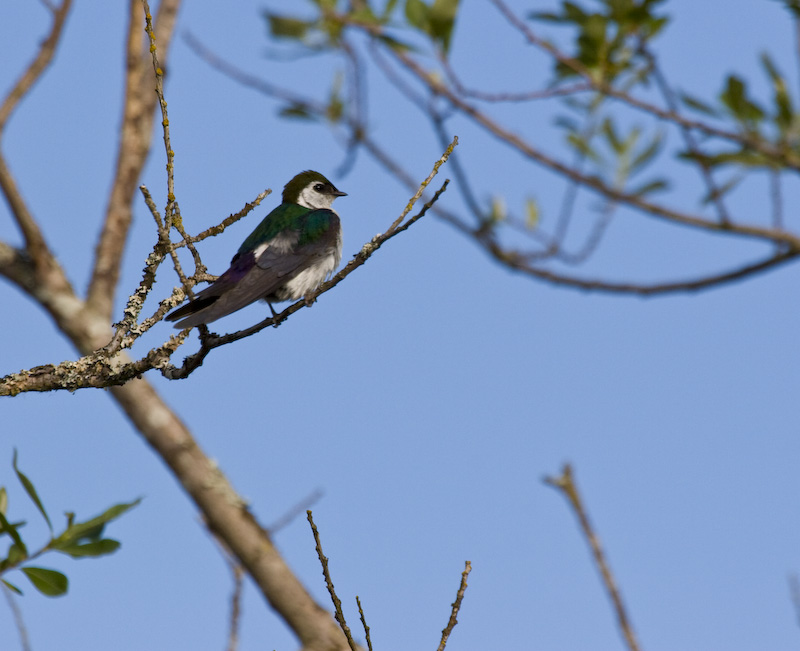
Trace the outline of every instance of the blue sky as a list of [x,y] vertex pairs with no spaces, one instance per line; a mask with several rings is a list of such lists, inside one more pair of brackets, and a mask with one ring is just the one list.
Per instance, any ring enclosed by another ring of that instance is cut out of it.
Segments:
[[[800,570],[800,441],[795,413],[799,386],[797,265],[710,292],[643,300],[572,292],[532,282],[493,264],[473,244],[428,216],[380,250],[361,270],[282,326],[214,352],[190,379],[176,383],[148,376],[267,525],[319,488],[325,495],[312,508],[350,624],[357,629],[354,595],[361,596],[376,650],[429,648],[438,643],[466,559],[474,564],[467,595],[448,649],[620,649],[622,641],[573,516],[561,497],[540,481],[571,461],[643,646],[650,651],[697,649],[736,651],[795,648],[799,634],[786,576]],[[117,502],[144,496],[142,504],[108,529],[124,545],[117,554],[94,562],[47,556],[40,564],[66,571],[72,583],[67,597],[49,600],[29,589],[19,602],[35,649],[219,649],[226,638],[230,573],[187,498],[102,390],[6,398],[0,407],[0,483],[9,487],[12,519],[26,519],[30,547],[47,535],[10,471],[13,447],[56,521],[69,509],[86,518]],[[275,191],[254,214],[203,246],[209,270],[219,272],[292,174],[310,167],[329,175],[349,196],[336,202],[345,228],[345,260],[400,213],[409,194],[363,155],[347,177],[334,177],[343,154],[324,129],[277,120],[275,104],[211,71],[179,38],[174,43],[167,87],[176,163],[176,191],[185,220],[197,231],[236,211],[267,186]],[[111,177],[120,111],[124,12],[117,3],[76,3],[54,66],[11,121],[3,151],[75,286],[84,287]],[[757,55],[767,49],[792,81],[798,77],[792,28],[779,2],[666,2],[673,23],[658,46],[668,73],[694,94],[713,99],[727,73],[737,71],[765,90]],[[749,249],[664,230],[639,216],[621,215],[590,269],[617,277],[657,279],[676,269],[728,263]],[[220,54],[264,78],[314,91],[330,78],[327,64],[303,61],[294,66],[267,61],[260,1],[220,6],[200,0],[182,8],[178,33],[189,29]],[[40,309],[6,283],[0,285],[1,373],[76,357]],[[493,188],[513,205],[532,194],[547,208],[560,190],[542,171],[508,155],[467,125],[457,125],[461,153],[484,193]],[[477,60],[488,62],[475,78],[501,89],[527,87],[520,70],[488,65],[520,49],[512,37],[480,49],[503,26],[487,3],[466,3],[453,40],[453,61],[468,70]],[[399,121],[398,104],[376,77],[370,81],[379,96],[371,118],[388,148],[421,180],[441,153],[419,120]],[[8,9],[15,25],[0,43],[0,87],[6,91],[50,24],[40,2],[18,0]],[[246,585],[241,649],[294,649],[294,638]],[[290,565],[322,603],[328,603],[309,528],[301,517],[275,536]],[[154,237],[151,218],[138,201],[120,291],[134,288]],[[736,195],[735,214],[766,220],[759,180]],[[163,158],[158,140],[143,180],[164,204]],[[544,117],[536,116],[536,142],[557,152],[561,136]],[[678,204],[696,210],[697,190],[689,178],[670,195]],[[265,308],[256,305],[224,321],[230,331],[262,318]],[[0,237],[21,241],[4,207],[0,211]],[[163,297],[176,282],[164,270],[154,291]],[[10,631],[11,612],[0,606],[0,630]],[[456,191],[442,199],[453,210],[461,207]],[[547,78],[538,58],[529,78]],[[552,5],[516,2],[520,12]],[[152,343],[168,334],[166,323],[155,330]]]

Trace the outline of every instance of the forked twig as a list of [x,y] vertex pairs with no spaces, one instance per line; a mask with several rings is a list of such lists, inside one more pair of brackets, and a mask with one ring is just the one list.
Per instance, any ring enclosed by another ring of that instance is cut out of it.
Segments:
[[345,635],[352,651],[358,651],[358,647],[353,639],[350,629],[346,622],[341,606],[341,601],[336,594],[330,575],[328,565],[328,558],[324,555],[318,530],[313,520],[312,514],[312,510],[307,510],[307,517],[311,527],[315,541],[317,553],[320,561],[327,588],[333,602],[335,611],[335,617]]

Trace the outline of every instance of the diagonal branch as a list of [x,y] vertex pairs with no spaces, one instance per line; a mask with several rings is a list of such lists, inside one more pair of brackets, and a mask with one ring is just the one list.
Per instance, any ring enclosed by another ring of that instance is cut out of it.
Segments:
[[619,627],[630,651],[639,651],[640,647],[632,627],[630,619],[599,539],[589,520],[585,507],[577,488],[571,466],[566,463],[560,477],[545,477],[545,483],[555,488],[566,498],[577,518],[584,536],[590,547],[595,564],[600,574],[605,588],[611,601],[617,617]]
[[[26,252],[33,264],[38,281],[71,292],[72,290],[63,271],[55,259],[37,223],[17,186],[15,179],[1,151],[0,152],[0,188],[8,203],[12,214],[24,238]],[[71,0],[64,0],[60,7],[53,9],[53,23],[50,33],[42,43],[37,54],[6,97],[0,106],[0,141],[2,141],[8,121],[20,102],[40,78],[52,60],[61,37],[65,21],[71,5]]]
[[50,8],[53,14],[53,23],[50,33],[42,43],[36,56],[23,73],[8,95],[0,106],[0,137],[10,117],[23,98],[41,77],[43,73],[52,60],[59,42],[67,15],[71,7],[72,0],[64,0],[59,8]]

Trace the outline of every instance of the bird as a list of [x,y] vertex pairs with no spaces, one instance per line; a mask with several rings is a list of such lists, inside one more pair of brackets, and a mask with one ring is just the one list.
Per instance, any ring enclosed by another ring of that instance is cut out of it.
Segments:
[[243,242],[232,259],[229,267],[212,285],[201,291],[188,303],[173,311],[164,318],[169,321],[178,321],[173,327],[180,329],[211,323],[260,299],[267,301],[272,311],[272,302],[295,300],[305,296],[332,274],[342,259],[342,236],[339,216],[331,207],[334,200],[348,194],[339,190],[319,172],[306,170],[293,177],[284,187],[281,204],[269,213]]

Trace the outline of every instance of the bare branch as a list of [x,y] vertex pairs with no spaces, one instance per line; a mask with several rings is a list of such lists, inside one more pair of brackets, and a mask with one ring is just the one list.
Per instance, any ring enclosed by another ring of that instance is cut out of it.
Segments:
[[373,651],[370,634],[370,628],[367,624],[362,606],[360,600],[361,599],[356,595],[356,600],[359,612],[361,622],[365,632],[365,636],[368,648],[368,651]]
[[164,217],[164,225],[167,232],[171,229],[173,208],[175,200],[174,187],[174,152],[171,144],[169,118],[163,90],[163,80],[164,74],[158,56],[158,48],[148,1],[141,0],[145,11],[145,30],[148,36],[151,56],[156,85],[155,90],[162,117],[162,129],[166,155],[167,187],[167,202]]
[[471,571],[471,561],[466,561],[464,570],[462,574],[459,588],[457,592],[456,600],[452,604],[452,608],[450,617],[448,623],[442,632],[442,637],[437,651],[444,651],[447,642],[457,622],[457,616],[460,610],[463,599],[467,586],[467,579]]
[[[13,217],[19,227],[25,241],[26,252],[33,263],[38,282],[63,291],[72,292],[72,288],[50,249],[35,219],[30,211],[0,149],[0,187],[9,205]],[[64,0],[60,7],[53,11],[53,24],[49,34],[43,42],[33,60],[0,105],[0,145],[10,117],[20,102],[40,78],[52,60],[62,34],[65,21],[71,5],[71,0]]]
[[241,602],[243,587],[243,581],[244,571],[241,565],[235,560],[229,559],[229,564],[233,577],[234,587],[231,597],[229,633],[227,651],[235,651],[238,647],[239,630],[241,614]]
[[791,573],[788,577],[790,596],[797,624],[800,625],[800,578],[797,573]]
[[3,592],[13,616],[14,621],[20,638],[21,647],[23,651],[32,651],[30,641],[21,610],[14,597],[11,590],[4,580],[0,580],[0,588]]
[[621,294],[648,296],[697,291],[726,284],[747,277],[776,268],[800,257],[800,252],[792,251],[776,253],[754,263],[747,264],[721,273],[711,274],[688,280],[648,284],[617,282],[567,275],[525,263],[525,254],[503,248],[494,240],[485,239],[483,243],[487,251],[499,261],[510,268],[553,284],[584,290]]
[[64,0],[58,8],[47,6],[53,14],[53,23],[49,34],[40,46],[38,53],[6,97],[0,106],[0,137],[2,137],[5,127],[10,117],[23,98],[41,77],[45,70],[52,60],[61,37],[65,21],[72,4],[72,0]]
[[545,477],[545,483],[555,488],[565,496],[578,519],[584,536],[591,549],[595,565],[600,573],[606,590],[613,605],[621,631],[630,651],[639,651],[640,648],[631,626],[630,619],[623,604],[620,592],[609,566],[598,537],[591,524],[574,480],[571,466],[567,464],[563,468],[561,477]]
[[341,606],[341,601],[336,594],[335,589],[330,574],[328,566],[328,558],[324,555],[318,530],[313,520],[312,514],[312,510],[307,510],[307,518],[311,527],[315,542],[317,552],[321,565],[327,588],[333,602],[335,611],[335,617],[345,635],[345,636],[352,651],[358,651],[358,647],[352,637],[349,627],[346,622]]
[[322,489],[315,489],[314,491],[288,510],[274,522],[267,527],[271,535],[274,535],[293,521],[297,517],[303,513],[308,511],[323,495]]

